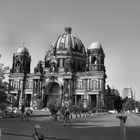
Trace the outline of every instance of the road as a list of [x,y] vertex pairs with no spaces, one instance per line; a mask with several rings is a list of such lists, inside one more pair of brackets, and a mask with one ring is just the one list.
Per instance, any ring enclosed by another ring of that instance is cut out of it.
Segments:
[[[18,118],[2,119],[0,121],[0,127],[2,128],[2,132],[5,133],[20,134],[24,135],[31,136],[34,130],[34,125],[39,123],[42,127],[42,131],[45,136],[46,137],[55,138],[60,140],[64,139],[81,140],[119,140],[120,138],[120,129],[119,125],[120,125],[119,119],[116,118],[116,114],[98,114],[100,115],[95,115],[91,117],[81,118],[76,118],[71,120],[72,124],[72,126],[63,126],[63,121],[57,121],[57,122],[48,120],[48,117],[35,117],[30,119],[32,120],[28,121],[22,121]],[[140,117],[133,114],[127,114],[128,118],[126,123],[127,129],[126,127],[127,140],[139,140],[140,136]],[[3,134],[2,136],[2,140],[31,140],[31,137],[27,137],[12,135],[7,135]]]

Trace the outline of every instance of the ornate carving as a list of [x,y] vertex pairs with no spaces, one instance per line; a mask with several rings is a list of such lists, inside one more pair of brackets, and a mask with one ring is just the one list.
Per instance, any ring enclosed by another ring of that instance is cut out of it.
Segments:
[[54,56],[54,51],[52,46],[46,53],[45,60],[49,60],[52,56],[53,54]]
[[65,72],[71,72],[72,70],[72,60],[73,59],[69,58],[65,60]]
[[50,76],[49,79],[54,82],[56,79],[57,81],[57,77],[55,76]]
[[57,61],[55,57],[52,57],[50,63],[51,67],[50,68],[50,72],[57,72],[58,71],[57,66]]
[[85,66],[85,71],[89,71],[89,67],[87,63]]
[[21,54],[20,55],[18,54],[14,54],[13,57],[13,62],[12,71],[10,72],[15,73],[17,72],[18,73],[30,73],[30,65],[31,57],[29,55],[25,55]]
[[40,72],[42,75],[43,72],[42,61],[39,61],[37,65],[34,69],[34,73]]

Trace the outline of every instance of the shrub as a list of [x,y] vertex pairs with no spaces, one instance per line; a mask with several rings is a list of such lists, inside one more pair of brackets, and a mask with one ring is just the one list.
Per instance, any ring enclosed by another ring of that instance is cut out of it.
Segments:
[[66,106],[61,106],[60,109],[62,115],[64,115],[65,114]]
[[52,115],[56,115],[61,106],[61,103],[59,99],[53,98],[55,99],[50,99],[48,103],[47,102],[47,107],[48,107]]
[[99,108],[95,107],[92,108],[92,113],[94,113],[99,112]]

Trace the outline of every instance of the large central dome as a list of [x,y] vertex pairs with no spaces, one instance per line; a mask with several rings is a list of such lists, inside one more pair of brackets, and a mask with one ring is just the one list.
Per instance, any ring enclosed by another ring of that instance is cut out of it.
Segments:
[[[58,71],[84,71],[86,62],[86,51],[84,45],[83,45],[81,40],[71,34],[72,29],[70,28],[72,27],[66,27],[65,29],[65,33],[59,36],[56,41],[52,44],[50,49],[47,52],[45,56],[45,67],[49,67],[48,68],[52,65],[56,65],[54,66],[58,67]],[[57,63],[51,63],[54,58],[56,59]]]
[[55,52],[60,51],[74,51],[82,53],[85,51],[84,45],[83,45],[81,40],[71,34],[71,32],[72,28],[70,27],[66,27],[65,29],[65,33],[59,36],[57,40],[52,44],[52,47],[57,51]]

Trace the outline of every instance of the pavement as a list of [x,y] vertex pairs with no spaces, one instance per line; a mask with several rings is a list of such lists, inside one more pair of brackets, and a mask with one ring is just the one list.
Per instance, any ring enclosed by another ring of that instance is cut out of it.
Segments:
[[[42,131],[46,138],[46,140],[53,140],[51,139],[58,140],[119,140],[120,138],[120,121],[116,117],[117,114],[97,114],[90,117],[75,118],[70,121],[72,125],[64,126],[62,120],[58,121],[51,121],[48,116],[36,117],[32,117],[28,122],[27,120],[21,121],[20,118],[5,118],[0,120],[0,126],[2,130],[2,140],[31,140],[31,137],[34,131],[34,125],[36,124],[40,124],[42,128]],[[128,114],[127,117],[128,117],[126,123],[126,140],[139,140],[140,136],[140,116],[133,114]]]

